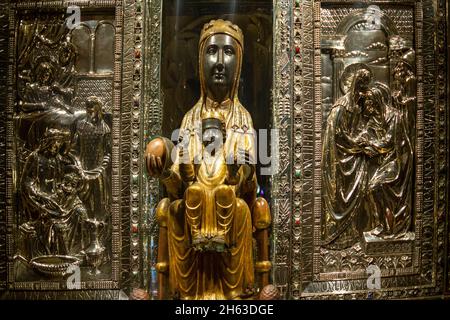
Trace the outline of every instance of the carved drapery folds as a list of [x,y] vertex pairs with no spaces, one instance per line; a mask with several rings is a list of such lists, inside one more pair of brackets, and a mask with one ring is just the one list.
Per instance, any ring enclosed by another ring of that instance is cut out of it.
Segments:
[[377,6],[370,6],[364,10],[358,10],[348,15],[338,24],[335,36],[322,38],[322,60],[326,71],[322,77],[324,113],[323,118],[325,130],[323,134],[323,209],[322,234],[323,246],[331,248],[348,248],[361,239],[367,250],[373,242],[396,240],[414,241],[413,224],[413,167],[416,111],[415,56],[410,35],[400,36],[392,20]]

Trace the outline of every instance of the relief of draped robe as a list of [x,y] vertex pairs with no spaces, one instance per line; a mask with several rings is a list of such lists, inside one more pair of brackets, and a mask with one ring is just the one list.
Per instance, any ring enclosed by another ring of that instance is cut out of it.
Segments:
[[373,174],[369,182],[370,197],[372,204],[371,210],[376,218],[375,227],[371,232],[372,235],[379,236],[386,239],[403,237],[410,229],[412,221],[412,209],[413,197],[412,193],[413,181],[413,172],[414,150],[411,134],[414,131],[410,127],[411,120],[408,116],[407,103],[402,103],[397,99],[392,99],[392,106],[386,104],[384,107],[387,126],[387,131],[385,142],[391,145],[390,151],[383,156],[379,166]]
[[[26,160],[21,180],[21,199],[24,207],[23,228],[30,230],[35,230],[39,241],[34,252],[30,253],[33,257],[44,254],[77,254],[83,249],[85,237],[82,226],[83,221],[86,217],[86,210],[78,196],[82,181],[78,175],[79,167],[77,159],[65,153],[64,145],[69,137],[70,132],[62,132],[56,129],[48,129],[45,134],[38,149],[32,152]],[[75,241],[78,237],[82,238],[81,242]],[[56,151],[49,152],[50,148]]]
[[[359,240],[363,234],[379,237],[383,239],[400,238],[410,231],[412,216],[412,186],[413,146],[411,142],[411,130],[405,103],[398,103],[402,100],[391,99],[390,92],[386,86],[376,83],[364,92],[356,104],[353,96],[356,92],[352,90],[336,102],[327,119],[327,126],[324,134],[323,151],[324,214],[322,233],[323,245],[336,249],[349,247]],[[375,111],[367,116],[369,103]]]
[[367,160],[361,148],[356,141],[357,134],[356,125],[359,111],[353,100],[352,92],[349,92],[338,100],[328,116],[323,141],[323,191],[324,215],[322,223],[322,240],[324,245],[332,245],[336,247],[346,247],[352,244],[359,234],[362,226],[358,224],[364,203],[364,195],[368,179]]

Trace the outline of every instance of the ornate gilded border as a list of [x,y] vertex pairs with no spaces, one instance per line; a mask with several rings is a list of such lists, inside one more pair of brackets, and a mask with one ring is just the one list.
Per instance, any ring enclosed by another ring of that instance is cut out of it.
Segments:
[[[144,109],[143,142],[148,142],[151,138],[161,133],[162,117],[162,95],[160,85],[160,76],[161,28],[162,0],[147,0],[145,9],[144,75],[144,85],[146,89],[143,93],[143,100],[142,105]],[[152,178],[144,174],[144,178],[145,188],[142,194],[144,199],[142,225],[144,231],[143,240],[143,257],[142,255],[144,278],[144,286],[152,291],[156,288],[156,249],[158,237],[158,226],[154,214],[156,206],[159,200],[160,187],[158,179]],[[142,172],[146,172],[143,167]]]
[[448,59],[448,53],[446,50],[448,43],[448,35],[447,29],[449,21],[447,13],[449,4],[444,0],[437,1],[436,26],[436,37],[437,85],[437,107],[436,113],[437,135],[437,162],[436,167],[438,179],[434,182],[437,184],[437,196],[436,219],[438,224],[437,243],[438,267],[436,276],[441,278],[436,285],[442,286],[443,291],[448,293],[450,287],[449,282],[449,265],[445,260],[450,259],[449,238],[449,215],[448,210],[449,184],[448,167],[450,154],[448,150],[450,136],[449,135],[450,119],[448,110],[449,102],[449,97],[448,93],[449,87],[446,80],[449,76]]
[[[273,218],[272,230],[273,240],[271,254],[273,266],[272,273],[272,278],[284,299],[290,297],[292,269],[298,272],[298,253],[292,251],[293,243],[291,226],[292,222],[292,197],[291,193],[292,187],[292,127],[292,43],[292,1],[279,0],[273,2],[274,12],[274,23],[273,27],[274,37],[274,51],[273,92],[273,127],[279,130],[279,162],[280,166],[278,172],[272,179],[272,199],[270,205]],[[296,235],[295,241],[299,241],[300,237]]]
[[117,290],[80,290],[48,291],[20,291],[12,290],[4,293],[4,295],[0,297],[1,299],[10,300],[126,300],[127,296],[122,293],[124,292]]
[[[3,115],[0,120],[0,290],[6,289],[7,269],[6,246],[6,181],[6,126],[7,118]],[[6,109],[7,101],[7,88],[8,48],[9,8],[7,3],[0,4],[0,108],[4,110]]]
[[[150,278],[148,257],[149,253],[149,245],[148,223],[149,219],[148,188],[152,189],[153,184],[147,181],[142,157],[146,144],[146,138],[148,134],[148,122],[154,123],[156,120],[149,120],[146,113],[153,109],[146,106],[148,88],[152,85],[146,78],[146,71],[149,66],[146,54],[146,47],[148,43],[147,32],[149,15],[148,8],[150,7],[153,15],[159,18],[158,1],[131,0],[126,2],[124,40],[124,53],[130,58],[125,63],[131,63],[126,70],[132,70],[132,73],[124,72],[124,76],[128,79],[123,83],[130,83],[131,87],[123,87],[123,94],[127,97],[123,104],[128,104],[131,111],[131,146],[129,151],[130,173],[129,179],[131,198],[129,210],[129,228],[130,240],[129,249],[130,265],[129,284],[130,288],[148,288]],[[156,123],[162,122],[157,118]]]
[[[447,126],[446,132],[441,131],[440,136],[443,132],[446,137],[446,148],[443,149],[448,150],[450,142],[450,117],[448,109],[450,103],[448,99],[450,90],[450,77],[449,73],[450,67],[450,53],[449,40],[448,38],[450,34],[450,8],[449,4],[443,1],[440,1],[440,6],[442,11],[442,15],[440,20],[441,26],[444,22],[444,30],[441,30],[439,39],[443,47],[440,47],[442,57],[447,61],[445,90],[442,92],[441,99],[443,98],[441,105],[446,110],[446,115],[444,120]],[[447,271],[446,282],[446,293],[450,294],[450,268],[449,270],[450,262],[450,215],[445,213],[448,209],[449,201],[449,196],[448,191],[450,187],[449,176],[447,172],[450,161],[450,152],[447,151],[446,163],[443,163],[442,169],[445,173],[446,183],[441,187],[446,195],[446,207],[444,207],[444,212],[446,216],[446,229],[444,234],[447,234],[447,239],[446,243],[447,251],[447,258],[445,264],[445,270]]]
[[8,63],[8,95],[6,109],[7,118],[6,127],[6,188],[6,220],[7,232],[6,236],[7,256],[7,267],[8,269],[7,274],[8,288],[12,287],[10,278],[13,273],[13,262],[11,258],[14,253],[14,241],[12,232],[13,224],[12,191],[13,183],[12,185],[13,152],[12,148],[13,144],[12,140],[13,130],[13,126],[12,121],[7,121],[12,119],[13,109],[15,98],[14,86],[15,80],[15,65],[14,52],[13,48],[16,46],[15,35],[16,21],[15,16],[16,12],[10,3],[9,14],[9,48],[8,52],[9,56]]
[[116,164],[123,174],[120,180],[112,184],[115,186],[120,186],[120,193],[123,200],[120,207],[121,217],[121,229],[122,237],[121,246],[122,256],[126,258],[122,263],[121,284],[123,288],[128,288],[135,284],[137,275],[132,258],[132,254],[133,250],[138,250],[138,244],[136,244],[136,233],[133,239],[130,235],[131,223],[131,209],[135,204],[136,199],[132,199],[131,179],[133,175],[132,168],[135,168],[135,164],[132,164],[131,153],[136,144],[139,144],[132,132],[131,125],[133,121],[133,92],[134,88],[133,75],[134,53],[134,1],[130,0],[123,0],[118,3],[123,21],[121,36],[122,54],[121,61],[117,60],[117,70],[122,69],[122,83],[116,85],[121,89],[121,102],[120,123],[117,123],[120,127],[122,139],[117,146],[120,153],[120,161]]

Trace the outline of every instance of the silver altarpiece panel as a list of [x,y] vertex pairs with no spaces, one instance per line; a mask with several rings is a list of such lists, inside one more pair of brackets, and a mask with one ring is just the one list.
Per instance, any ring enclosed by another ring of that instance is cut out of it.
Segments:
[[[442,295],[450,289],[449,259],[447,150],[448,140],[448,81],[446,57],[447,3],[443,0],[342,1],[297,0],[237,1],[235,9],[226,1],[186,1],[182,11],[173,6],[175,1],[147,0],[69,1],[81,8],[81,25],[68,29],[67,1],[11,1],[0,6],[0,104],[6,112],[0,123],[0,296],[8,298],[53,299],[119,299],[121,290],[128,294],[132,288],[145,288],[153,298],[157,295],[156,257],[158,238],[155,207],[164,194],[157,180],[146,176],[142,157],[147,141],[157,135],[167,135],[178,126],[185,111],[196,97],[196,44],[201,26],[212,18],[234,19],[245,32],[247,58],[242,87],[245,102],[258,128],[278,130],[277,154],[280,164],[276,174],[261,179],[272,213],[270,256],[272,264],[271,281],[285,299],[407,298]],[[63,266],[75,262],[80,268],[81,287],[67,288],[67,279],[74,274]],[[373,267],[381,270],[381,289],[368,289],[367,280]]]
[[[84,287],[117,288],[118,248],[113,248],[112,243],[117,241],[117,233],[112,234],[113,225],[117,220],[112,211],[111,165],[113,157],[112,140],[113,96],[103,94],[113,92],[115,32],[114,12],[106,13],[100,18],[84,15],[83,22],[73,29],[67,28],[66,21],[52,11],[38,15],[24,11],[16,15],[17,23],[15,44],[17,52],[13,69],[16,84],[13,110],[13,131],[11,165],[13,176],[13,215],[9,221],[13,241],[9,251],[14,253],[9,262],[8,282],[14,289],[61,289],[60,279],[67,271],[69,265],[80,268],[80,277]],[[44,275],[50,278],[45,283],[39,282]]]
[[[5,251],[4,288],[8,290],[4,297],[40,299],[118,299],[133,286],[139,286],[138,260],[130,258],[139,255],[140,244],[137,231],[137,218],[130,214],[132,195],[129,182],[139,171],[131,160],[132,144],[139,146],[139,137],[131,129],[131,114],[135,96],[140,97],[140,81],[134,74],[134,60],[140,58],[134,49],[140,45],[134,38],[134,32],[139,33],[141,29],[132,27],[137,15],[133,10],[125,14],[126,8],[134,7],[135,3],[118,1],[83,1],[63,2],[11,1],[1,13],[10,18],[2,35],[9,38],[6,51],[8,62],[5,107],[7,117],[5,134],[6,144],[5,160],[6,208],[4,217],[6,240],[1,243]],[[75,11],[81,21],[72,20]],[[121,83],[130,83],[127,88]]]
[[[445,198],[438,199],[439,187],[434,181],[445,180],[443,145],[437,139],[436,131],[445,132],[445,122],[437,121],[446,117],[442,104],[436,98],[438,92],[443,98],[446,92],[438,87],[439,72],[445,72],[445,67],[434,64],[440,52],[435,44],[424,39],[444,37],[433,27],[442,4],[437,2],[409,1],[375,2],[357,5],[350,2],[316,1],[303,4],[303,34],[308,33],[313,37],[302,43],[303,68],[312,72],[303,75],[303,104],[302,151],[303,183],[302,198],[302,256],[304,260],[300,284],[301,296],[309,298],[331,298],[336,291],[341,292],[335,298],[382,298],[437,294],[444,290],[443,269],[438,261],[445,257],[445,224],[437,222],[444,221]],[[368,287],[368,278],[373,267],[380,271],[381,281],[379,291]],[[305,63],[304,57],[308,54],[314,59]],[[372,98],[366,100],[365,92]]]

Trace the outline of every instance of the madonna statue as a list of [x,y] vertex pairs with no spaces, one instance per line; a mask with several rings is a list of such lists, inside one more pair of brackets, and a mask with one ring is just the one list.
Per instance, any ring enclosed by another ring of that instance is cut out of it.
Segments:
[[[270,226],[270,215],[267,203],[263,198],[256,198],[255,150],[254,131],[251,116],[238,99],[238,91],[244,44],[241,29],[227,20],[212,20],[203,27],[199,43],[199,61],[201,92],[200,99],[184,116],[180,130],[180,141],[175,150],[168,139],[156,138],[148,144],[146,154],[147,170],[151,176],[159,177],[166,188],[168,196],[159,203],[156,214],[160,224],[160,233],[157,269],[160,273],[161,286],[168,274],[168,287],[172,298],[189,299],[239,299],[251,296],[256,288],[254,269],[263,274],[261,284],[266,286],[270,267],[267,249],[267,235],[261,237],[261,231]],[[253,235],[261,241],[254,266]],[[216,143],[216,148],[210,148],[205,140]],[[160,297],[164,298],[162,293],[165,289],[160,286]],[[170,154],[174,160],[172,164]]]

